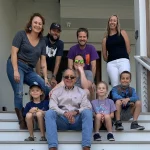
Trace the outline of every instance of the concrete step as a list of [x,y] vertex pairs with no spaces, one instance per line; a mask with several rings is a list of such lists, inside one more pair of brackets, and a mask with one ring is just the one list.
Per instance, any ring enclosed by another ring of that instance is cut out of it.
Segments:
[[[17,120],[15,119],[0,119],[0,129],[19,129],[19,125]],[[150,121],[144,120],[140,120],[142,121],[138,121],[139,125],[144,126],[146,130],[150,130]],[[123,125],[125,130],[129,130],[130,128],[130,127],[132,120],[128,121],[123,121]],[[112,128],[115,129],[115,126]]]
[[[113,132],[116,141],[140,141],[150,141],[150,130],[139,131],[131,130],[128,130],[124,131],[120,131],[122,132],[116,131]],[[29,132],[26,130],[0,130],[0,141],[22,141],[29,136]],[[77,141],[77,142],[81,141],[82,137],[81,132],[79,131],[58,131],[58,140],[61,141]],[[103,141],[107,141],[107,133],[106,131],[102,131],[100,132]],[[40,137],[40,132],[38,131],[34,131],[35,141],[39,141]]]
[[[0,111],[0,119],[17,119],[17,117],[14,111]],[[150,113],[149,112],[147,113],[141,113],[141,114],[138,119],[139,120],[150,120]]]
[[[92,142],[91,149],[92,150],[126,150],[149,150],[150,144],[150,142],[145,142],[141,141],[139,145],[139,142],[132,142],[128,141],[124,142],[117,141],[111,142],[106,141],[102,141],[100,142]],[[6,142],[0,142],[0,149],[3,150],[22,150],[48,150],[48,146],[47,142],[22,142],[18,141],[14,142],[10,142],[4,141]],[[81,143],[82,142],[71,141],[73,142],[59,142],[59,145],[58,150],[82,150]]]

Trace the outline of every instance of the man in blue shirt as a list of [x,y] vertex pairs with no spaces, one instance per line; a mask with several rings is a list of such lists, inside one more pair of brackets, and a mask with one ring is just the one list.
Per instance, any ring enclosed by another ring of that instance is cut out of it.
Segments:
[[115,114],[116,120],[116,130],[122,130],[124,129],[122,125],[121,119],[122,117],[122,120],[128,120],[133,117],[133,122],[131,124],[131,129],[143,130],[146,129],[142,126],[138,125],[138,124],[137,120],[140,114],[141,110],[141,102],[138,97],[134,88],[130,87],[131,77],[131,73],[127,71],[123,71],[120,75],[120,82],[121,84],[114,87],[113,88],[111,94],[112,98],[114,101],[116,105],[117,110],[116,110]]

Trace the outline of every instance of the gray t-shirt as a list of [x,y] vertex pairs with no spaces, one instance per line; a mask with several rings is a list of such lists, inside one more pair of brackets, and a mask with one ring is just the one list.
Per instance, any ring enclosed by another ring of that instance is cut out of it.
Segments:
[[47,56],[46,55],[46,46],[45,42],[43,38],[41,38],[39,42],[36,46],[32,46],[29,40],[25,31],[19,31],[15,36],[12,43],[12,46],[19,48],[19,50],[17,56],[17,57],[26,62],[30,65],[34,67],[36,66],[37,62],[39,59],[41,55]]
[[116,107],[113,101],[114,100],[108,99],[106,98],[105,100],[101,100],[95,99],[97,100],[92,100],[91,102],[93,110],[93,112],[98,113],[110,114],[111,113],[115,111],[116,111]]
[[[88,70],[84,70],[85,75],[87,79],[88,80],[92,82],[93,84],[93,76],[92,71]],[[79,76],[76,81],[75,85],[81,88],[82,88],[81,85],[81,80]]]

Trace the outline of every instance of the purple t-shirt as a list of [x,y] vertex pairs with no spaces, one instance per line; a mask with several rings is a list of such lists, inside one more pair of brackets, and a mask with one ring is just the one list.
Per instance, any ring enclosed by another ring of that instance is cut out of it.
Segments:
[[111,113],[115,111],[116,111],[116,107],[113,101],[114,100],[109,99],[101,100],[95,99],[97,100],[92,100],[91,105],[92,103],[93,112],[98,113],[110,114]]
[[73,60],[74,59],[76,55],[80,54],[84,57],[85,61],[85,65],[84,69],[87,70],[91,70],[91,61],[98,59],[99,59],[98,53],[97,52],[94,46],[89,44],[86,44],[86,47],[84,49],[80,49],[79,44],[75,44],[77,45],[72,46],[69,51],[68,54],[68,58]]

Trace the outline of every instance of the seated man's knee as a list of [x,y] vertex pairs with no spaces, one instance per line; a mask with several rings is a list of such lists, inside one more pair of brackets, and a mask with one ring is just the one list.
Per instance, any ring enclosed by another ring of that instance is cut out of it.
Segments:
[[47,111],[46,110],[45,117],[46,119],[50,117],[55,117],[56,113],[54,110],[50,109]]
[[84,110],[80,113],[84,116],[92,117],[93,115],[92,116],[92,111],[90,109],[86,109]]

